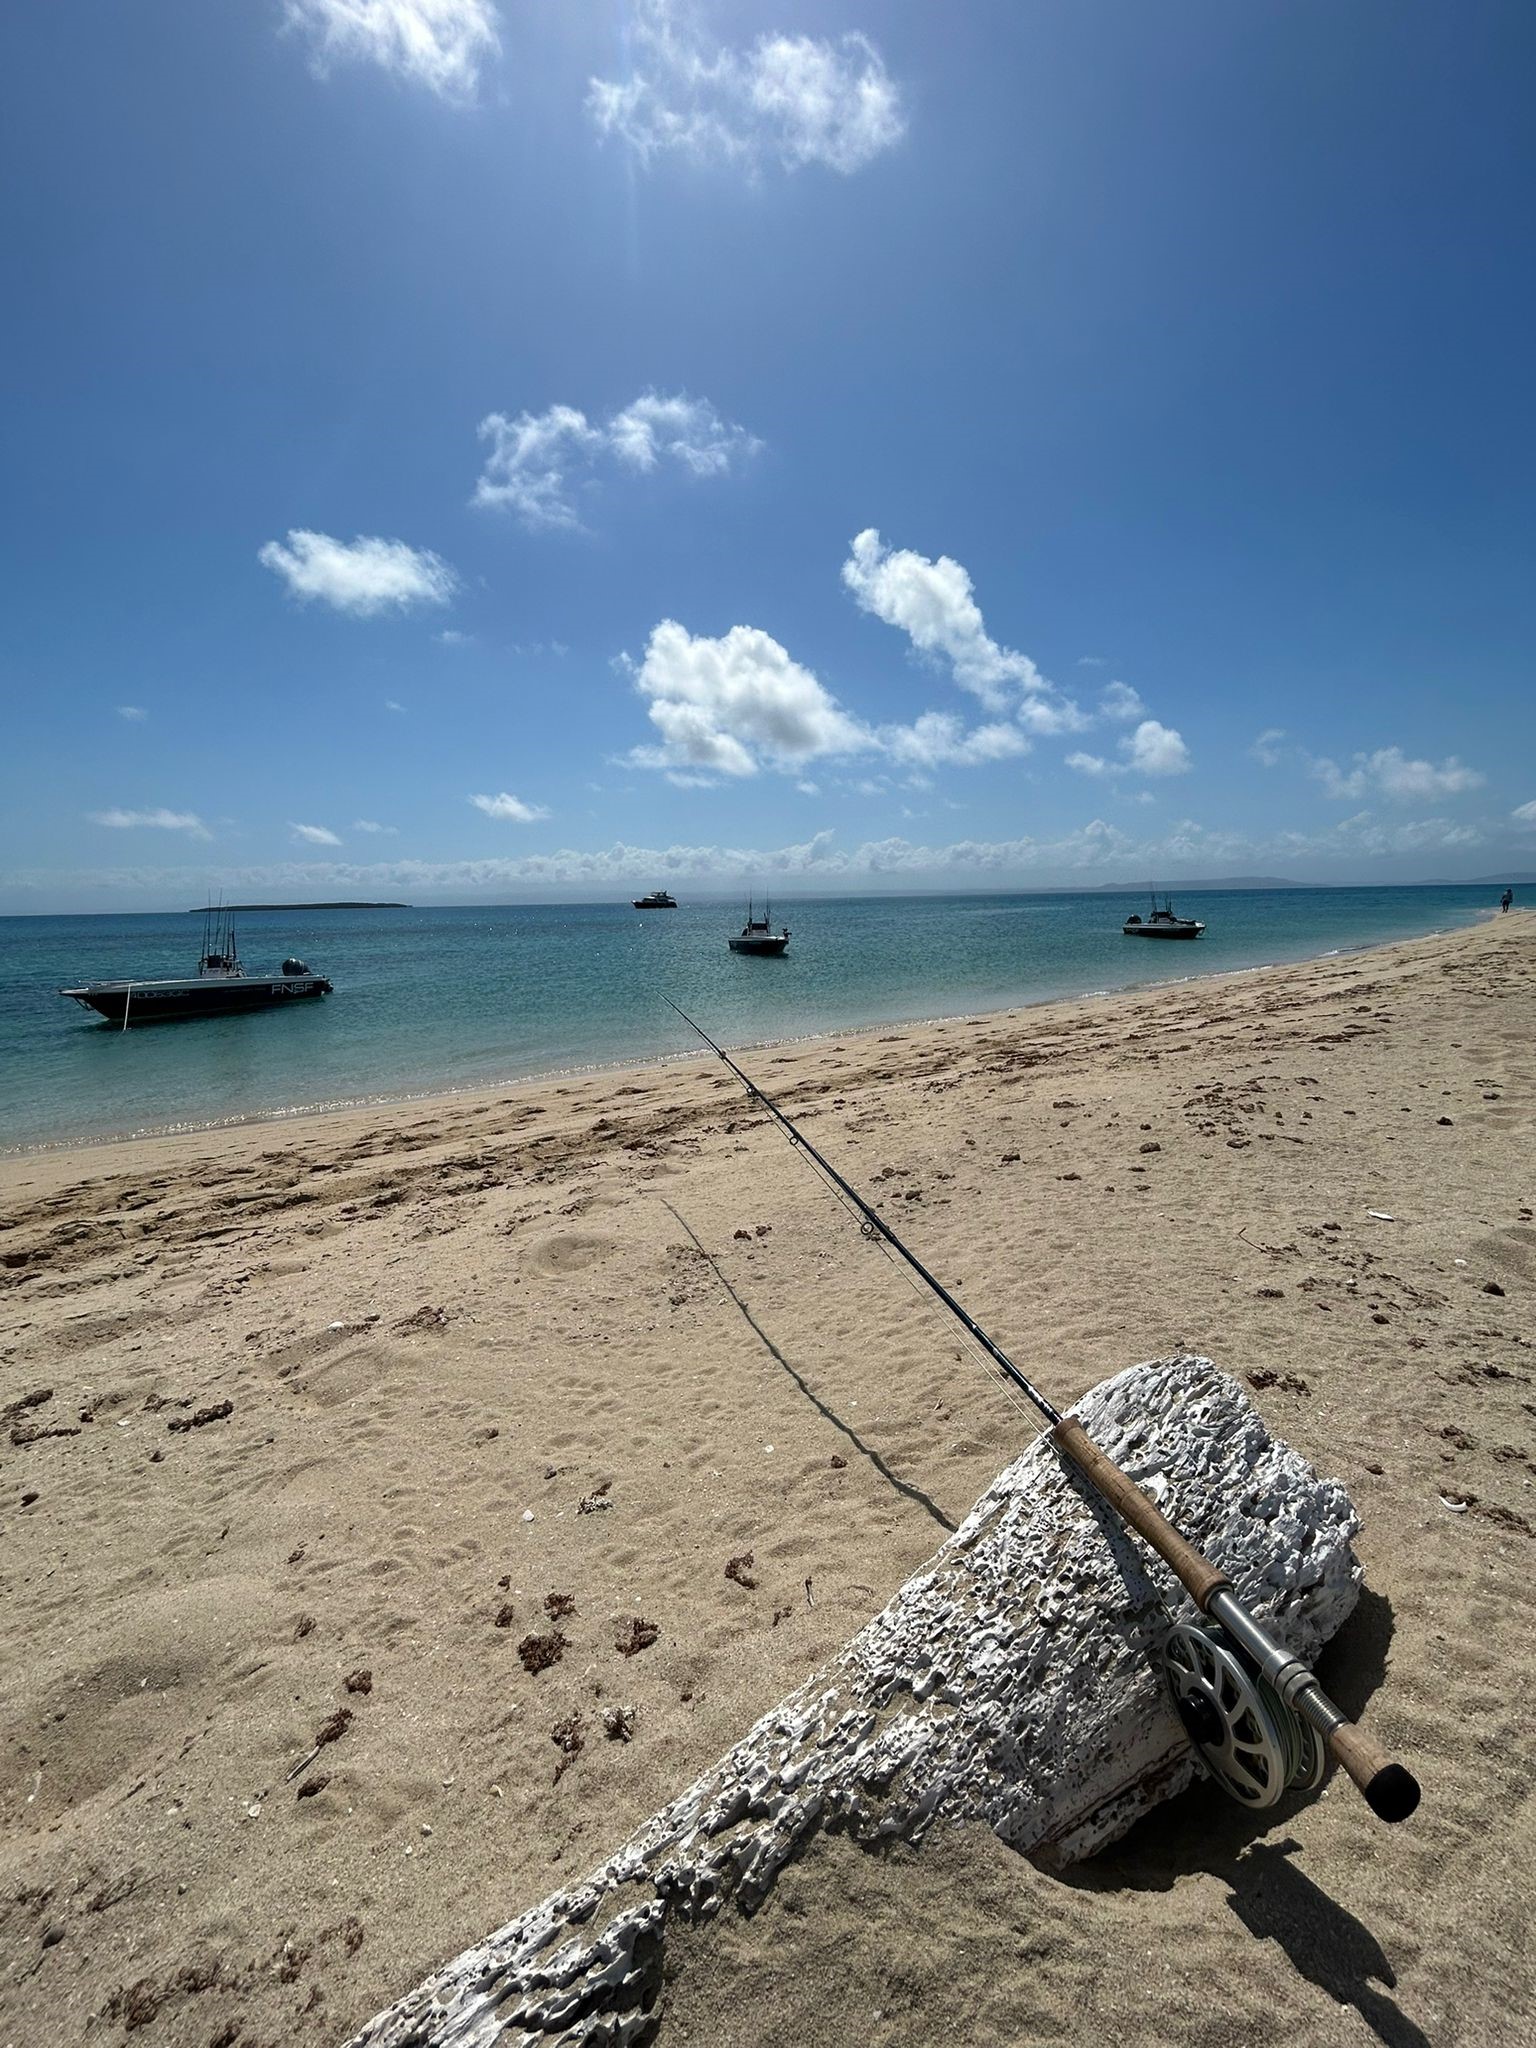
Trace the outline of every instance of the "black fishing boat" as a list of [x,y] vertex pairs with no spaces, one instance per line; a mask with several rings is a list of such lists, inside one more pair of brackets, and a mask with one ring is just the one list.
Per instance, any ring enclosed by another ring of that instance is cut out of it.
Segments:
[[1124,935],[1164,939],[1198,939],[1206,928],[1204,922],[1177,916],[1173,910],[1170,896],[1160,908],[1153,894],[1150,914],[1145,920],[1135,913],[1128,918],[1122,928]]
[[678,907],[676,900],[668,891],[661,889],[637,899],[632,899],[632,906],[638,910],[661,909],[674,909]]
[[772,931],[770,922],[771,904],[765,902],[764,914],[759,918],[754,915],[752,903],[749,898],[748,918],[740,934],[728,936],[728,945],[733,952],[768,957],[782,956],[791,938],[788,928],[783,926],[777,934]]
[[212,911],[205,914],[203,945],[196,976],[186,978],[103,981],[58,991],[120,1026],[186,1018],[224,1015],[328,995],[333,985],[297,958],[285,959],[277,976],[248,975],[239,960],[232,912]]

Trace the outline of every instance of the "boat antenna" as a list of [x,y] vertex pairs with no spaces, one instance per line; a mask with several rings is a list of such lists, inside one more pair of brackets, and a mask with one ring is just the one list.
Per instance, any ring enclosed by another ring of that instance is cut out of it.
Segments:
[[[1046,1420],[1048,1434],[1109,1506],[1171,1567],[1202,1613],[1215,1620],[1252,1663],[1257,1676],[1298,1722],[1315,1733],[1356,1784],[1377,1816],[1390,1823],[1406,1819],[1420,1803],[1420,1786],[1408,1769],[1390,1758],[1329,1699],[1308,1666],[1275,1641],[1233,1592],[1230,1578],[1186,1540],[1126,1473],[1095,1445],[1076,1417],[1061,1412],[915,1255],[874,1208],[814,1146],[785,1113],[687,1013],[666,997],[662,998],[738,1079],[835,1191],[856,1209],[866,1235],[883,1241],[956,1318]],[[1185,1719],[1195,1745],[1219,1765],[1222,1750],[1214,1733],[1203,1739],[1197,1715]],[[1218,1767],[1217,1778],[1231,1789],[1228,1779]]]

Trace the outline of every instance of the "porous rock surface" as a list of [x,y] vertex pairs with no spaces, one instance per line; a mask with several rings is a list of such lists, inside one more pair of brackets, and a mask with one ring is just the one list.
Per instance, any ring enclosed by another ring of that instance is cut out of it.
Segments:
[[[642,2042],[655,2030],[664,1936],[669,1919],[705,1920],[727,1904],[752,1911],[791,1852],[816,1828],[834,1824],[864,1842],[918,1839],[935,1820],[983,1820],[1016,1849],[1063,1864],[1094,1853],[1191,1780],[1199,1767],[1167,1696],[1157,1652],[1170,1618],[1194,1612],[1174,1577],[1136,1541],[1043,1437],[995,1479],[953,1536],[831,1662],[770,1712],[726,1756],[574,1888],[557,1892],[470,1949],[364,2027],[351,2048],[604,2048]],[[1271,1435],[1243,1391],[1206,1358],[1183,1356],[1134,1366],[1093,1389],[1074,1410],[1093,1439],[1151,1494],[1175,1525],[1231,1576],[1236,1592],[1288,1647],[1309,1660],[1352,1611],[1361,1576],[1350,1545],[1359,1523],[1346,1493]]]

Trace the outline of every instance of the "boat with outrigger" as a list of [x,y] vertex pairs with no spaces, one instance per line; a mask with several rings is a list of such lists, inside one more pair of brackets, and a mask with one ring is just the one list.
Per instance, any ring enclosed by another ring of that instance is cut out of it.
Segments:
[[232,911],[214,908],[204,913],[203,944],[195,977],[99,981],[58,991],[119,1026],[232,1014],[329,995],[333,984],[296,957],[285,958],[277,975],[249,975],[239,959]]
[[762,917],[755,916],[752,901],[749,897],[747,920],[740,933],[728,937],[728,945],[733,952],[766,957],[783,956],[790,939],[790,930],[784,925],[776,934],[771,927],[771,903],[766,901]]
[[1169,896],[1160,908],[1153,892],[1151,909],[1147,919],[1133,913],[1121,927],[1124,935],[1164,939],[1198,939],[1206,929],[1204,921],[1176,916]]

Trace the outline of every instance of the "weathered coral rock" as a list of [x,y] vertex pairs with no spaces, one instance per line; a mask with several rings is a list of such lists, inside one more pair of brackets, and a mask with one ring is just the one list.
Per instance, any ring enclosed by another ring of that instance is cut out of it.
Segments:
[[[757,1906],[794,1848],[831,1822],[863,1842],[918,1839],[937,1820],[983,1820],[1016,1849],[1063,1864],[1092,1854],[1190,1781],[1199,1767],[1167,1696],[1157,1652],[1170,1616],[1193,1611],[1182,1590],[1043,1438],[1001,1474],[941,1550],[833,1660],[762,1719],[734,1749],[574,1889],[557,1892],[463,1954],[366,2026],[352,2048],[566,2048],[642,2042],[654,2029],[667,1922]],[[1361,1577],[1349,1544],[1359,1525],[1347,1495],[1272,1436],[1242,1390],[1207,1359],[1186,1356],[1134,1366],[1089,1392],[1075,1411],[1096,1442],[1146,1488],[1176,1525],[1231,1575],[1236,1590],[1286,1645],[1310,1659],[1353,1609]]]

